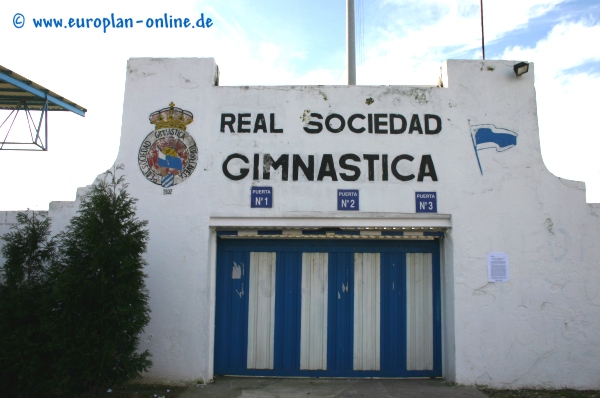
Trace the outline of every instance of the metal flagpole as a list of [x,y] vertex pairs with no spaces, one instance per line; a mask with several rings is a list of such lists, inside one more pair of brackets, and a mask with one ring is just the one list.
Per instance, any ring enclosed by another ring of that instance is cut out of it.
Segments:
[[347,0],[347,61],[348,81],[348,85],[356,85],[356,67],[355,44],[355,15],[354,0]]
[[483,174],[482,168],[478,154],[477,146],[476,144],[476,140],[473,134],[472,128],[470,123],[470,119],[468,119],[468,123],[469,129],[470,132],[472,137],[472,141],[476,157],[479,167],[481,174],[482,176]]
[[483,0],[480,0],[480,8],[481,22],[482,42],[482,59],[485,60],[485,56],[484,37],[484,30],[483,11]]

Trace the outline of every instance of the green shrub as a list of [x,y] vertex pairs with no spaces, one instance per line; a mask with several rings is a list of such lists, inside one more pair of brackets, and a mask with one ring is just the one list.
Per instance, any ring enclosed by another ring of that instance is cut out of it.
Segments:
[[145,286],[143,269],[145,265],[143,257],[148,239],[147,222],[138,220],[135,214],[137,200],[129,196],[122,176],[117,178],[116,173],[122,167],[115,167],[94,183],[88,193],[82,198],[79,210],[66,229],[59,236],[59,259],[53,267],[54,291],[58,306],[53,332],[55,349],[61,353],[55,364],[55,370],[61,390],[72,392],[114,383],[120,383],[136,377],[151,366],[149,351],[137,352],[140,334],[149,321],[148,293]]
[[51,363],[54,356],[51,349],[50,317],[53,305],[51,286],[49,282],[49,267],[55,256],[55,242],[49,237],[51,221],[46,214],[33,212],[30,216],[27,212],[19,212],[17,216],[18,225],[14,226],[11,231],[0,238],[4,243],[1,251],[5,261],[0,268],[2,279],[0,286],[0,358],[0,394],[4,396],[32,396],[41,395],[52,387],[52,372]]
[[129,197],[123,178],[115,175],[123,167],[115,167],[96,182],[82,199],[77,215],[71,219],[69,226],[55,239],[50,238],[51,220],[44,214],[22,212],[17,215],[18,225],[1,238],[4,242],[2,249],[5,262],[0,268],[0,394],[9,397],[50,396],[54,395],[69,396],[97,387],[119,384],[136,377],[151,366],[149,351],[138,352],[139,336],[149,321],[148,293],[145,286],[143,269],[145,265],[143,258],[148,238],[147,221],[139,221],[135,214],[136,199]]

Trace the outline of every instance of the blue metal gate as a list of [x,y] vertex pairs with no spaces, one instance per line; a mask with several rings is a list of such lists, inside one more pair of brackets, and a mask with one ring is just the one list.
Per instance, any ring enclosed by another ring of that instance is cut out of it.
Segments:
[[347,377],[434,377],[442,375],[441,354],[440,267],[438,241],[303,239],[219,239],[217,247],[217,289],[215,327],[215,374],[270,376]]

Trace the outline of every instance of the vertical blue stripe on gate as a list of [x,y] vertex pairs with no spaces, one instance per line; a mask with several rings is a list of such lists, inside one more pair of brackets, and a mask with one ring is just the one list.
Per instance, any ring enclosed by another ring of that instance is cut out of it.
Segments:
[[328,298],[329,302],[328,321],[328,348],[327,359],[329,375],[335,376],[339,373],[347,374],[353,370],[353,346],[354,284],[354,252],[330,252],[329,257],[329,272]]
[[301,253],[291,252],[277,252],[276,298],[275,317],[276,324],[275,327],[275,348],[274,369],[289,372],[295,372],[299,369],[300,363],[300,315],[301,295],[300,282],[301,284],[302,262]]
[[433,313],[434,317],[433,328],[433,337],[434,373],[441,376],[442,372],[442,344],[441,311],[441,279],[440,258],[439,247],[435,247],[432,253],[433,278],[432,282],[433,296]]
[[215,315],[215,373],[220,374],[235,374],[246,369],[247,354],[248,304],[247,296],[249,271],[249,252],[235,251],[220,252],[219,266],[217,268],[217,296],[219,297],[221,306]]
[[403,371],[406,367],[406,354],[405,350],[406,340],[406,292],[405,253],[388,253],[381,253],[381,369],[387,371]]

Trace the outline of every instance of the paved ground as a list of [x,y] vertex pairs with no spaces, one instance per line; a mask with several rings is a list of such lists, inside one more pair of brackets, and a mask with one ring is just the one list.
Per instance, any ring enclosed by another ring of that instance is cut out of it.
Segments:
[[457,387],[449,385],[442,380],[420,379],[411,380],[399,379],[306,379],[219,377],[215,383],[191,388],[178,397],[183,398],[222,397],[260,398],[325,397],[329,398],[338,397],[358,397],[378,398],[382,397],[391,398],[399,397],[450,398],[458,397],[473,398],[488,398],[485,394],[473,387]]

